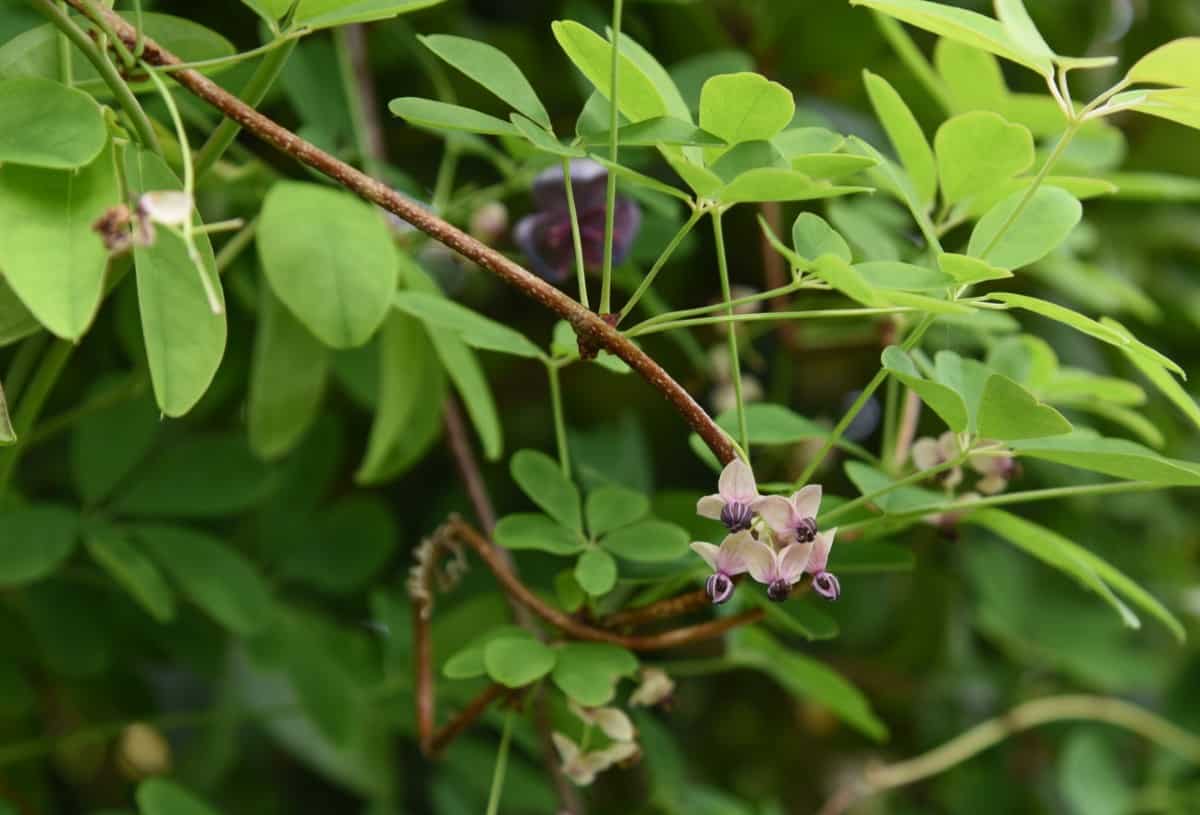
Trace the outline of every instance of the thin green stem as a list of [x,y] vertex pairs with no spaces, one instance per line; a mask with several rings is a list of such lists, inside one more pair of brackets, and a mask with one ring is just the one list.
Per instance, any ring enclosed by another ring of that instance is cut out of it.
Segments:
[[[730,371],[733,382],[739,430],[739,438],[743,449],[748,455],[749,449],[749,438],[743,394],[740,365],[740,355],[736,325],[729,325],[727,329],[730,360]],[[735,316],[731,294],[726,251],[724,242],[721,213],[717,210],[713,210],[712,215],[715,245],[717,255],[722,297],[725,304],[727,317],[731,319]]]
[[256,217],[245,225],[240,231],[226,242],[217,253],[215,257],[215,264],[218,275],[223,274],[240,255],[253,241],[256,235],[258,226],[258,218]]
[[[241,92],[239,97],[250,106],[257,106],[277,79],[296,45],[297,39],[288,39],[285,44],[267,53]],[[239,133],[241,126],[232,119],[226,118],[220,123],[197,153],[195,161],[195,171],[197,176],[202,176],[215,165]]]
[[886,383],[885,402],[883,422],[883,435],[880,451],[885,464],[885,471],[892,472],[899,464],[891,453],[895,448],[899,417],[900,390],[898,381],[893,377],[889,377]]
[[0,449],[0,497],[6,493],[19,459],[27,445],[22,440],[32,431],[48,397],[62,372],[74,348],[70,341],[56,340],[44,354],[32,379],[17,403],[12,425],[18,439],[16,444]]
[[576,271],[579,294],[579,301],[584,308],[590,308],[587,288],[585,264],[580,228],[571,175],[571,164],[569,158],[564,157],[561,164],[563,173],[575,257]]
[[[628,333],[640,331],[653,325],[694,317],[709,315],[726,308],[726,303],[720,302],[711,305],[667,312],[655,315],[630,329]],[[744,296],[729,301],[734,307],[761,302],[807,288],[820,289],[824,290],[824,286],[813,282],[802,280],[796,280],[777,288]]]
[[809,310],[792,312],[763,312],[747,314],[737,314],[687,319],[647,325],[641,324],[624,333],[630,338],[688,327],[707,325],[753,322],[769,322],[783,320],[825,319],[888,315],[910,312],[914,309],[907,307],[885,307],[879,308]]
[[[56,36],[57,51],[59,66],[59,76],[61,83],[68,87],[72,87],[74,83],[71,43],[66,34],[60,30]],[[65,1],[59,0],[59,7],[63,13],[67,13]]]
[[135,60],[140,60],[144,52],[145,41],[144,22],[144,17],[142,4],[142,0],[134,0],[135,18],[135,26],[137,34],[133,51],[133,56]]
[[459,150],[452,140],[447,140],[439,166],[431,202],[435,212],[444,212],[452,196],[458,164]]
[[[669,337],[689,359],[694,368],[699,372],[708,373],[711,367],[710,360],[694,336],[688,332],[677,332]],[[627,295],[631,295],[639,286],[644,277],[629,264],[614,269],[614,285],[620,288]],[[670,310],[664,298],[653,289],[647,289],[640,300],[644,311],[655,316],[666,314]]]
[[[619,158],[619,95],[618,82],[621,51],[620,46],[623,0],[614,0],[613,7],[610,103],[609,159],[615,166]],[[604,250],[599,310],[601,314],[609,314],[611,307],[611,285],[617,181],[615,173],[610,172],[607,177],[606,194],[606,208]]]
[[879,29],[900,58],[942,108],[948,116],[956,111],[944,84],[932,66],[901,24],[894,19],[873,10],[872,14]]
[[[887,377],[888,372],[886,368],[881,368],[860,394],[847,412],[835,427],[820,450],[809,463],[798,480],[798,485],[802,486],[806,484],[825,458],[872,396]],[[936,315],[928,314],[917,325],[901,346],[903,350],[907,351],[915,347],[928,329],[936,319]]]
[[621,310],[616,321],[617,326],[626,318],[652,284],[660,271],[687,235],[703,215],[703,210],[696,209],[680,228],[659,256],[643,280]]
[[560,374],[558,366],[547,360],[546,366],[548,375],[556,442],[560,464],[564,476],[570,478],[570,462],[563,407],[560,383]]
[[224,67],[252,59],[269,53],[285,46],[290,42],[297,40],[311,33],[311,29],[304,27],[280,36],[261,46],[225,57],[189,62],[184,62],[158,68],[160,72],[170,73],[185,70],[204,70]]
[[917,484],[941,473],[962,465],[967,459],[967,453],[963,453],[956,457],[930,468],[916,472],[905,478],[890,483],[885,486],[840,505],[826,513],[821,514],[816,520],[823,525],[827,524],[835,518],[871,502],[888,493],[900,488]]
[[39,11],[68,38],[93,66],[114,96],[118,104],[130,121],[139,141],[147,148],[160,155],[162,151],[155,133],[153,125],[133,93],[114,65],[85,31],[51,0],[30,0],[35,9]]
[[486,811],[486,815],[498,815],[501,797],[507,770],[507,763],[515,711],[509,711],[505,718],[499,749],[496,760]]

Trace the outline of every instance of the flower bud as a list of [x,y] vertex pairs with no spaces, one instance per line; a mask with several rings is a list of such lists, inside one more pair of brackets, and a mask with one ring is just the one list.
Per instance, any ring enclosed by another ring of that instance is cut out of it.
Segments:
[[818,594],[824,598],[830,600],[836,600],[840,595],[840,583],[837,577],[831,573],[826,571],[822,571],[814,575],[812,583],[814,590]]
[[746,504],[730,500],[722,509],[720,515],[721,522],[732,532],[736,532],[749,529],[754,515],[752,508]]
[[470,217],[468,229],[471,235],[485,244],[492,245],[507,231],[509,220],[508,209],[502,202],[494,201],[483,205],[474,211]]
[[728,575],[718,572],[713,574],[706,580],[705,589],[708,596],[712,603],[716,605],[724,604],[732,595],[734,587],[732,579]]
[[117,752],[117,761],[123,773],[133,781],[167,773],[171,767],[171,752],[169,744],[158,729],[146,723],[136,722],[125,727],[121,734]]

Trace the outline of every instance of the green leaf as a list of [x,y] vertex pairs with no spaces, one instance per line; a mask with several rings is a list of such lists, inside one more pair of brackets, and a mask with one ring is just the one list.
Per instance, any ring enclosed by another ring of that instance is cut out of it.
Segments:
[[[917,512],[934,509],[943,505],[946,499],[944,495],[927,489],[911,486],[904,486],[889,490],[870,501],[884,513],[892,514]],[[891,487],[893,481],[889,476],[874,468],[857,461],[847,461],[844,466],[847,475],[863,496]]]
[[[570,20],[553,22],[551,26],[555,38],[568,57],[605,99],[611,99],[612,44],[580,23]],[[618,107],[621,114],[634,123],[668,114],[666,105],[651,78],[621,48],[618,61]]]
[[1017,210],[1027,194],[1023,191],[1015,193],[994,206],[977,224],[971,236],[968,254],[1005,269],[1017,269],[1040,260],[1061,244],[1082,218],[1082,207],[1079,201],[1063,189],[1052,187],[1042,187],[1037,190],[1018,215]]
[[977,432],[977,417],[982,396],[987,381],[992,372],[987,366],[977,360],[964,358],[953,352],[941,351],[935,355],[935,378],[938,382],[951,388],[959,394],[967,408],[968,416],[968,430],[973,433]]
[[505,516],[498,521],[494,533],[494,540],[499,545],[512,550],[537,550],[559,555],[571,555],[580,552],[584,547],[579,535],[563,526],[545,515],[534,513],[517,513]]
[[306,527],[311,528],[313,534],[299,536],[279,568],[284,578],[302,581],[313,587],[332,594],[347,594],[361,589],[382,568],[398,544],[398,531],[391,512],[387,505],[375,496],[353,493],[330,506],[322,508],[306,521]]
[[1007,85],[999,62],[993,54],[948,38],[939,38],[934,49],[934,60],[938,73],[953,103],[953,113],[975,110],[1000,110],[1009,97]]
[[11,422],[7,405],[2,386],[0,386],[0,446],[4,446],[17,442],[17,437]]
[[1086,549],[1048,529],[1003,511],[989,508],[973,512],[967,517],[968,522],[988,529],[1050,565],[1072,575],[1086,587],[1099,594],[1117,610],[1131,627],[1137,627],[1137,620],[1116,596],[1122,597],[1158,619],[1181,641],[1185,640],[1186,632],[1179,620],[1155,598],[1113,566]]
[[0,81],[0,161],[54,169],[70,169],[88,165],[96,159],[107,143],[108,134],[99,106],[86,93],[37,77]]
[[87,533],[84,539],[87,550],[94,561],[99,565],[140,605],[159,623],[171,622],[175,615],[175,599],[174,594],[158,567],[145,555],[116,530],[106,529]]
[[530,358],[541,358],[545,356],[539,348],[519,333],[507,327],[457,303],[429,293],[414,291],[401,291],[394,296],[394,305],[400,310],[430,325],[450,330],[469,346],[483,350],[490,350]]
[[851,299],[865,306],[874,307],[886,305],[881,297],[856,269],[837,255],[827,254],[816,259],[811,268],[812,273]]
[[824,255],[831,254],[848,264],[852,261],[852,254],[849,246],[841,235],[821,217],[812,213],[801,213],[793,223],[792,232],[793,245],[797,254],[802,258],[811,262]]
[[1083,333],[1110,344],[1123,347],[1129,344],[1128,340],[1117,331],[1063,306],[1033,297],[1012,293],[1001,292],[988,294],[991,298],[1011,306],[1021,308],[1070,326]]
[[484,664],[484,649],[492,640],[523,638],[529,640],[534,640],[533,634],[523,628],[513,625],[499,625],[489,629],[483,634],[469,643],[446,660],[442,669],[443,675],[450,679],[469,679],[484,676],[487,670]]
[[593,536],[599,536],[639,520],[649,512],[650,506],[649,499],[641,493],[627,488],[615,485],[603,485],[591,491],[587,496],[585,510],[588,532]]
[[1164,395],[1174,404],[1195,424],[1200,428],[1200,407],[1195,400],[1168,371],[1163,361],[1170,363],[1174,370],[1178,370],[1178,366],[1142,344],[1122,325],[1109,317],[1103,317],[1102,325],[1121,334],[1129,343],[1120,348],[1132,364]]
[[70,556],[76,545],[80,519],[74,510],[51,504],[34,504],[8,511],[0,515],[0,526],[4,531],[0,538],[0,587],[14,587],[33,582],[50,575]]
[[631,677],[637,671],[638,662],[635,656],[627,650],[614,645],[599,643],[568,643],[560,648],[552,676],[555,685],[569,697],[585,707],[595,707],[607,704],[614,698],[617,683],[621,677]]
[[[645,120],[618,128],[618,139],[621,146],[654,146],[660,144],[694,146],[725,146],[725,141],[687,121],[668,116],[664,116]],[[585,143],[593,146],[608,145],[610,137],[607,130],[586,134]]]
[[514,125],[496,117],[461,106],[435,100],[413,97],[404,97],[391,100],[388,106],[390,113],[415,125],[435,130],[451,130],[482,134],[515,136],[519,133]]
[[632,561],[645,562],[664,562],[676,560],[688,552],[689,533],[684,528],[668,522],[657,520],[646,520],[613,530],[603,537],[600,542],[602,546],[618,556]]
[[[793,119],[795,104],[792,94],[787,88],[756,73],[745,72],[713,76],[704,83],[701,93],[699,111],[699,127],[733,145],[743,142],[770,139],[782,131]],[[720,153],[713,152],[707,157],[710,162]]]
[[859,690],[821,662],[784,647],[768,634],[756,628],[744,627],[731,634],[727,659],[740,666],[756,669],[768,675],[790,693],[823,706],[863,734],[876,741],[881,741],[887,737],[887,728],[871,709],[868,701]]
[[364,459],[355,475],[358,484],[377,484],[399,475],[417,461],[440,431],[441,404],[446,387],[442,366],[421,323],[410,315],[395,310],[385,322],[379,338],[380,357],[378,371],[379,397]]
[[904,546],[874,541],[856,541],[851,544],[835,546],[830,551],[829,570],[837,574],[860,573],[909,572],[915,568],[915,558],[911,549]]
[[652,53],[632,38],[625,32],[621,32],[619,39],[619,50],[634,63],[653,84],[666,109],[667,115],[689,123],[693,122],[691,110],[670,74],[655,57]]
[[1081,432],[1077,432],[1067,436],[1014,442],[1009,446],[1020,456],[1045,460],[1125,479],[1154,482],[1167,486],[1200,486],[1200,464],[1164,457],[1143,446],[1128,440],[1105,438]]
[[315,184],[296,182],[279,182],[270,189],[264,202],[257,234],[258,249],[265,276],[281,302],[320,340],[335,349],[363,345],[385,321],[397,283],[399,267],[391,233],[376,209],[351,195]]
[[511,474],[523,491],[542,509],[559,523],[571,530],[581,532],[583,528],[582,517],[580,511],[580,496],[577,487],[563,472],[558,463],[543,453],[532,450],[522,450],[514,454],[510,463]]
[[1073,815],[1121,815],[1135,809],[1136,792],[1125,778],[1123,756],[1117,752],[1116,744],[1100,732],[1082,728],[1069,736],[1057,764],[1058,786]]
[[938,265],[941,270],[952,277],[960,284],[967,285],[984,281],[1010,278],[1014,276],[1011,271],[993,266],[985,261],[964,255],[944,253],[938,256]]
[[[1062,189],[1081,201],[1118,193],[1118,187],[1104,179],[1087,177],[1050,175],[1041,180],[1042,186]],[[1035,176],[1025,176],[1018,178],[1013,178],[972,197],[966,202],[965,209],[966,215],[975,218],[983,216],[999,202],[1016,193],[1026,191],[1034,180]]]
[[559,606],[569,613],[574,613],[584,606],[587,597],[574,575],[574,569],[564,569],[556,574],[554,580],[555,596],[558,601]]
[[817,179],[828,180],[838,180],[858,173],[875,166],[877,162],[873,157],[841,153],[811,153],[792,158],[790,162],[792,169]]
[[883,352],[882,363],[898,380],[911,389],[955,432],[962,432],[966,430],[968,423],[967,407],[960,395],[950,387],[925,379],[919,372],[913,362],[903,350],[896,346],[890,346]]
[[[147,455],[152,448],[161,425],[160,414],[152,398],[147,393],[140,398],[115,404],[81,417],[70,440],[69,457],[74,483],[85,505],[95,505],[107,497]],[[118,387],[130,386],[103,380],[87,392],[87,399],[101,399]]]
[[[227,336],[227,329],[221,285],[208,235],[201,234],[194,237],[202,268],[197,268],[182,238],[170,231],[159,229],[153,246],[135,246],[134,256],[142,329],[155,398],[163,414],[172,417],[182,416],[194,406],[208,389],[223,358]],[[142,148],[131,148],[126,151],[125,174],[130,194],[136,197],[145,192],[159,190],[182,190],[183,185],[159,156]],[[201,274],[216,293],[221,305],[221,313],[214,313]]]
[[485,88],[515,109],[547,129],[551,128],[550,118],[538,96],[524,75],[513,61],[504,52],[489,44],[461,37],[446,35],[430,35],[418,38],[424,45],[446,62]]
[[587,594],[597,597],[608,593],[616,583],[618,575],[617,563],[614,558],[602,549],[590,548],[582,553],[577,562],[574,571],[575,580],[584,590]]
[[815,181],[808,176],[790,169],[765,167],[750,170],[740,175],[717,192],[715,197],[723,203],[730,204],[750,202],[791,201],[813,200],[836,197],[861,192],[870,192],[870,188],[851,186],[838,186],[822,181]]
[[1014,381],[1000,374],[992,374],[986,382],[982,393],[977,422],[979,434],[984,438],[1006,441],[1061,435],[1071,432],[1072,426],[1060,413],[1053,408],[1038,402],[1034,396]]
[[40,330],[41,326],[11,288],[7,281],[0,277],[0,347],[8,346]]
[[864,70],[864,82],[873,107],[914,187],[920,203],[927,208],[933,201],[937,193],[938,174],[933,153],[919,124],[900,95],[883,77]]
[[586,154],[583,149],[563,144],[549,132],[527,118],[516,113],[510,114],[510,120],[516,128],[518,132],[538,150],[564,158],[578,158]]
[[790,161],[808,154],[834,154],[845,144],[845,138],[839,134],[822,127],[798,127],[786,129],[771,138],[772,144]]
[[[382,20],[440,4],[443,0],[300,0],[291,23],[293,28],[302,26],[315,29],[338,27],[354,23],[364,23]],[[294,0],[242,0],[271,25],[283,18]]]
[[949,120],[938,129],[935,139],[938,173],[946,203],[954,204],[982,193],[1013,178],[1031,167],[1036,157],[1033,136],[1027,128],[1019,124],[1012,124],[996,113],[978,111],[959,115]]
[[0,168],[0,245],[0,266],[9,285],[37,320],[57,336],[76,340],[87,331],[100,304],[109,255],[99,235],[92,228],[92,224],[121,199],[110,147],[99,154],[91,164],[79,170],[58,170],[7,164]]
[[1200,37],[1188,37],[1171,41],[1143,56],[1127,73],[1126,80],[1131,83],[1143,83],[1168,85],[1195,88],[1200,88]]
[[[611,172],[617,175],[619,179],[624,179],[635,185],[687,202],[691,202],[691,197],[686,192],[619,164],[615,164],[605,158],[595,155],[591,155],[588,157],[603,165]],[[720,179],[710,173],[715,180],[716,187],[720,186]],[[703,168],[696,168],[705,172]]]
[[811,641],[832,639],[838,635],[839,627],[836,620],[820,609],[808,597],[783,603],[771,601],[764,592],[754,591],[742,595],[765,613],[764,622],[769,626],[783,633],[800,636]]
[[709,169],[693,162],[682,156],[678,156],[667,153],[664,158],[680,178],[695,192],[697,196],[711,198],[715,197],[724,185],[721,177]]
[[190,599],[219,623],[240,636],[250,636],[262,630],[270,621],[273,603],[268,587],[259,573],[242,554],[213,536],[182,527],[142,525],[133,529],[136,540],[144,547]]
[[1115,106],[1130,107],[1137,111],[1181,124],[1196,129],[1200,129],[1200,88],[1175,88],[1166,90],[1140,91],[1133,91],[1117,95],[1108,103]]
[[144,517],[175,517],[206,518],[232,514],[245,510],[265,499],[278,485],[277,474],[252,454],[244,438],[238,434],[198,435],[187,437],[157,451],[136,472],[113,502],[114,511]]
[[936,269],[895,261],[875,261],[857,264],[853,267],[869,284],[882,289],[909,291],[927,291],[944,292],[956,283],[954,278]]
[[217,815],[217,812],[184,788],[165,778],[152,778],[141,783],[137,790],[136,797],[141,815]]
[[1010,34],[999,21],[971,11],[924,0],[851,0],[851,5],[863,5],[934,33],[992,53],[1026,67],[1044,76],[1053,75],[1053,65],[1048,57],[1031,52]]
[[556,652],[535,638],[523,636],[519,637],[497,637],[488,642],[483,650],[483,662],[488,675],[496,681],[510,688],[522,687],[540,679],[554,669],[557,659]]
[[283,305],[267,286],[261,286],[256,338],[252,358],[247,404],[247,420],[249,444],[254,453],[265,460],[273,460],[285,455],[299,442],[315,420],[320,409],[330,366],[330,353]]
[[41,662],[50,673],[74,679],[95,679],[105,674],[112,667],[116,621],[111,615],[97,613],[97,609],[106,608],[111,601],[111,595],[95,584],[50,579],[23,589],[21,605],[31,632],[41,654]]

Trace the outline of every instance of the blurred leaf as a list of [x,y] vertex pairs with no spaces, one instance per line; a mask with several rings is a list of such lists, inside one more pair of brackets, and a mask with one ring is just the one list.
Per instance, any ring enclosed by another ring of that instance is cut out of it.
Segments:
[[1109,740],[1095,730],[1085,729],[1076,732],[1067,739],[1065,751],[1060,756],[1058,766],[1059,785],[1074,815],[1120,815],[1129,811],[1136,794],[1124,779],[1121,764]]
[[[903,486],[890,490],[870,501],[882,511],[889,514],[909,513],[935,509],[946,503],[946,497],[942,494],[924,488],[912,486]],[[893,483],[891,478],[880,471],[860,462],[847,461],[844,466],[847,476],[863,495],[873,493],[888,487]],[[835,551],[843,547],[834,547]]]
[[490,640],[483,648],[483,662],[489,676],[507,687],[516,688],[525,686],[548,674],[554,667],[557,656],[555,651],[535,638],[526,637],[497,637]]
[[56,579],[43,582],[23,590],[22,606],[46,666],[54,674],[75,679],[95,677],[107,671],[113,662],[113,616],[97,612],[111,607],[111,597],[96,586]]
[[603,537],[600,542],[602,546],[618,556],[629,560],[641,562],[666,562],[675,560],[686,554],[689,538],[687,531],[677,525],[657,520],[646,520],[616,529]]
[[175,614],[175,603],[174,594],[159,570],[151,560],[133,545],[119,532],[113,529],[89,531],[83,539],[91,557],[157,621],[163,623],[171,621]]
[[864,70],[864,82],[874,110],[885,130],[905,170],[912,181],[919,200],[926,207],[932,204],[938,190],[938,167],[935,163],[933,152],[920,126],[901,96],[885,78]]
[[173,782],[164,778],[153,778],[141,783],[137,790],[136,797],[141,815],[217,815],[216,811],[190,792]]
[[621,677],[632,677],[638,668],[638,661],[632,653],[618,646],[602,643],[588,643],[570,642],[558,649],[558,657],[552,676],[555,685],[569,697],[585,707],[595,707],[607,704],[614,698],[617,684]]
[[57,169],[71,169],[91,164],[107,143],[107,131],[98,105],[87,94],[56,82],[38,78],[21,78],[0,81],[0,161],[23,165]]
[[[445,0],[299,0],[292,22],[294,26],[307,26],[315,29],[337,27],[355,23],[363,23],[383,20],[402,14],[436,5]],[[268,24],[273,25],[287,13],[294,0],[242,0],[248,6],[262,17]]]
[[282,575],[331,593],[345,594],[361,589],[384,565],[398,544],[398,529],[388,506],[374,495],[352,494],[327,507],[320,509],[307,522],[314,534],[298,538],[295,545],[285,554],[281,567]]
[[618,485],[603,485],[591,491],[587,496],[585,508],[588,532],[594,536],[599,536],[639,520],[649,512],[649,501],[644,494]]
[[764,611],[766,625],[782,633],[801,636],[810,641],[832,639],[839,635],[839,627],[836,621],[822,610],[809,598],[795,599],[780,603],[772,601],[761,591],[750,591],[743,594],[753,604]]
[[545,355],[531,342],[518,332],[457,303],[426,292],[412,291],[402,291],[395,295],[394,302],[397,309],[435,327],[444,328],[454,333],[465,343],[475,348],[500,352],[528,358],[541,358]]
[[575,533],[545,515],[530,513],[517,513],[505,516],[498,521],[494,533],[494,539],[497,544],[506,548],[516,550],[534,549],[560,555],[572,555],[582,550],[583,544]]
[[442,670],[443,675],[450,679],[468,679],[483,676],[487,671],[484,661],[485,647],[494,640],[502,638],[510,640],[520,638],[535,641],[533,635],[525,629],[512,625],[499,625],[490,628],[483,634],[455,653],[444,662]]
[[447,35],[430,35],[417,38],[420,42],[449,64],[488,90],[515,109],[547,129],[551,128],[550,118],[539,98],[520,69],[504,52],[489,44],[466,38]]
[[558,463],[543,453],[532,450],[520,450],[512,458],[509,466],[513,478],[530,499],[560,524],[576,533],[583,530],[579,490],[562,471]]
[[[160,415],[151,397],[147,395],[132,401],[112,405],[81,417],[71,437],[69,458],[76,487],[85,504],[93,505],[105,499],[150,452],[161,426]],[[116,388],[129,386],[106,380],[88,392],[88,399],[97,399]]]
[[915,569],[915,558],[910,548],[904,546],[882,542],[862,540],[835,546],[831,549],[829,561],[829,570],[837,574],[857,573],[906,572]]
[[52,504],[35,504],[6,511],[0,517],[0,526],[3,530],[0,540],[0,586],[12,587],[34,582],[51,574],[70,556],[76,544],[80,520],[74,509]]

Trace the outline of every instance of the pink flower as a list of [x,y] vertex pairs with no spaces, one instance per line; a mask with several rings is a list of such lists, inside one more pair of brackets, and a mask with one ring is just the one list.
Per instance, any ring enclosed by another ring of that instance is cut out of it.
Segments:
[[1004,491],[1011,480],[1020,476],[1020,465],[1011,454],[1004,454],[996,455],[981,453],[972,453],[968,458],[968,465],[981,476],[975,485],[977,490],[984,495],[993,495]]
[[804,544],[811,543],[818,533],[816,519],[822,495],[822,487],[818,485],[808,485],[792,495],[790,499],[779,496],[769,496],[760,500],[756,507],[758,513],[771,529],[778,543],[794,542]]
[[837,528],[817,534],[811,543],[790,543],[776,550],[759,541],[743,555],[749,572],[756,581],[766,585],[768,598],[779,603],[788,597],[793,586],[800,581],[806,571],[813,574],[813,585],[818,594],[829,599],[836,599],[840,593],[840,584],[835,576],[826,571],[828,556]]
[[761,500],[753,473],[749,465],[742,459],[736,457],[724,467],[719,479],[718,493],[701,498],[697,505],[697,513],[703,517],[721,520],[732,533],[750,529],[756,505]]
[[[917,439],[912,448],[911,455],[913,464],[918,471],[924,471],[943,465],[952,460],[959,454],[958,439],[952,431],[946,431],[938,439],[928,438]],[[947,490],[951,490],[961,483],[963,476],[961,468],[956,466],[936,476]]]
[[732,577],[748,571],[747,554],[751,552],[754,546],[761,546],[747,530],[727,535],[719,547],[707,542],[692,542],[691,547],[715,572],[707,579],[705,587],[710,600],[715,604],[722,604],[731,597],[734,587]]
[[807,571],[813,575],[812,585],[814,590],[821,596],[829,600],[836,600],[840,595],[840,583],[837,577],[827,570],[827,562],[837,529],[835,528],[826,532],[816,535],[812,545],[812,553],[807,566]]

